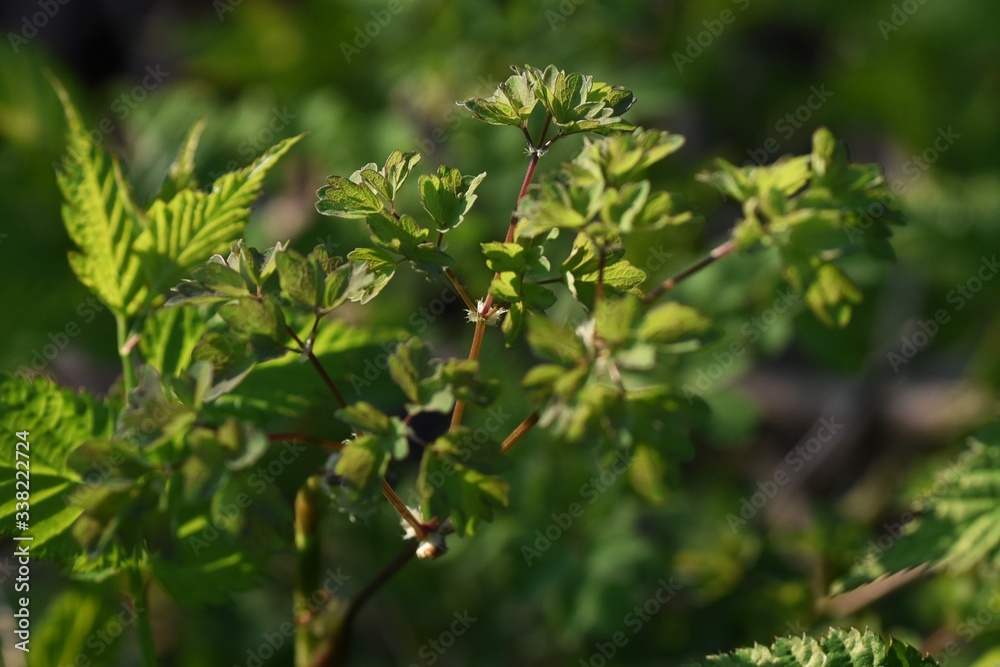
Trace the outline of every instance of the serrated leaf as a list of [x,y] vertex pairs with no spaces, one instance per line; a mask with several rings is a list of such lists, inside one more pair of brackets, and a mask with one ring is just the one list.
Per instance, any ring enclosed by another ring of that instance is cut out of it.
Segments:
[[584,131],[601,132],[633,130],[635,125],[621,119],[621,115],[629,109],[634,101],[634,95],[627,89],[593,81],[592,77],[576,73],[567,73],[551,65],[544,70],[528,67],[527,74],[534,90],[535,95],[551,115],[554,122],[564,135]]
[[844,327],[850,322],[852,304],[861,302],[861,292],[849,278],[833,264],[827,263],[821,265],[817,270],[814,278],[806,290],[805,300],[810,309],[818,319],[828,326]]
[[229,332],[208,332],[197,343],[191,353],[191,362],[201,361],[212,365],[213,377],[217,383],[204,399],[210,401],[217,397],[234,389],[253,367],[257,359],[251,352],[248,341]]
[[485,171],[477,176],[463,176],[459,170],[441,165],[436,174],[421,176],[418,182],[422,206],[437,226],[437,232],[445,233],[459,226],[477,199],[475,191],[486,175]]
[[290,298],[299,303],[310,308],[316,308],[322,301],[324,275],[317,262],[311,262],[299,253],[290,248],[276,255],[275,259],[281,288]]
[[371,498],[377,491],[391,459],[388,451],[384,448],[381,437],[375,436],[363,436],[350,441],[341,451],[334,469],[335,474],[341,477],[354,499]]
[[488,269],[498,272],[514,272],[519,271],[525,267],[526,255],[523,245],[516,243],[490,242],[481,244],[482,252],[486,256]]
[[[471,535],[482,521],[492,521],[495,510],[508,506],[509,486],[501,478],[488,472],[480,462],[478,467],[469,464],[476,462],[469,444],[472,440],[470,430],[460,427],[439,438],[425,450],[417,483],[418,490],[421,496],[424,516],[442,518],[450,515],[458,535]],[[494,446],[487,451],[498,451]]]
[[556,302],[558,297],[554,292],[545,286],[533,283],[524,283],[522,287],[523,291],[521,295],[521,299],[526,308],[535,311],[543,311],[553,306]]
[[[448,359],[444,361],[434,361],[434,374],[421,383],[422,396],[427,403],[434,402],[439,404],[441,393],[447,397],[446,410],[450,410],[455,399],[482,406],[488,405],[495,400],[499,392],[499,383],[495,380],[483,380],[478,377],[479,366],[478,361],[465,359]],[[436,401],[435,396],[439,397]]]
[[387,285],[394,275],[396,266],[391,256],[381,250],[373,248],[358,248],[348,254],[348,259],[355,262],[363,262],[372,276],[372,282],[359,291],[352,299],[364,304],[374,298]]
[[502,272],[491,281],[490,290],[490,294],[504,301],[511,302],[516,302],[521,300],[521,278],[519,274],[511,271],[512,272]]
[[144,319],[142,334],[139,341],[139,350],[143,359],[166,376],[178,375],[187,369],[192,361],[192,353],[206,331],[206,321],[193,309],[159,308]]
[[196,150],[206,125],[206,119],[202,116],[192,126],[185,136],[174,160],[169,167],[166,179],[157,197],[160,200],[169,200],[182,190],[193,190],[198,188],[198,183],[194,175]]
[[865,555],[869,560],[854,572],[868,571],[867,580],[880,574],[900,571],[928,564],[934,569],[959,574],[978,567],[983,574],[1000,572],[1000,476],[1000,427],[991,425],[970,438],[967,448],[956,461],[939,472],[935,477],[934,483],[916,502],[909,516],[914,517],[901,528],[901,533],[888,548],[868,551]]
[[516,72],[497,88],[490,98],[471,98],[462,103],[465,108],[471,111],[477,119],[489,124],[500,125],[521,126],[529,117],[537,101],[530,83],[526,74],[522,72]]
[[219,310],[219,314],[235,335],[252,341],[255,337],[261,337],[275,341],[283,341],[287,336],[283,314],[277,303],[268,296],[261,300],[250,298],[243,298],[224,304]]
[[122,316],[132,315],[139,310],[149,293],[140,258],[133,248],[134,242],[143,229],[142,215],[132,197],[131,190],[123,175],[118,161],[94,144],[64,87],[53,79],[53,85],[63,105],[68,126],[67,153],[57,173],[57,180],[64,199],[62,214],[67,232],[79,250],[69,254],[70,265],[80,281],[95,294],[114,312]]
[[164,305],[168,308],[183,305],[199,305],[213,303],[227,302],[237,297],[254,295],[242,273],[230,266],[230,261],[219,255],[213,255],[205,265],[199,267],[193,271],[190,278],[185,279],[171,290],[175,293]]
[[390,374],[394,381],[403,391],[408,400],[413,404],[421,404],[420,388],[419,384],[430,357],[428,351],[421,340],[416,337],[412,337],[405,342],[400,344],[389,358],[388,365]]
[[219,177],[208,194],[197,189],[193,177],[193,155],[203,124],[197,123],[188,135],[160,198],[143,213],[135,203],[117,161],[93,143],[63,87],[53,82],[65,109],[69,128],[67,156],[57,177],[65,200],[63,211],[67,231],[80,250],[70,254],[70,263],[80,280],[119,316],[130,317],[158,297],[200,263],[229,246],[245,229],[249,205],[256,199],[266,172],[299,138],[283,140],[245,168]]
[[[646,279],[647,275],[645,271],[636,267],[626,260],[619,260],[605,268],[603,276],[604,285],[623,292],[630,290],[638,286]],[[592,280],[596,281],[599,274],[595,273],[582,275],[581,280],[585,282]]]
[[508,348],[519,338],[524,326],[526,310],[524,304],[520,303],[511,303],[508,312],[505,316],[501,327],[505,337],[505,343]]
[[266,174],[289,149],[301,139],[301,135],[278,142],[248,166],[224,175],[215,180],[209,193],[192,189],[182,190],[168,201],[156,200],[145,214],[146,226],[136,238],[134,248],[141,258],[152,296],[159,295],[212,255],[223,252],[244,233],[249,217],[249,207],[259,196]]
[[856,629],[832,628],[820,638],[800,637],[779,637],[769,648],[757,645],[752,648],[743,648],[728,654],[711,656],[702,663],[706,667],[815,667],[819,665],[835,665],[839,667],[868,667],[879,665],[890,667],[932,667],[938,664],[934,659],[922,656],[915,648],[891,639],[887,643],[877,635],[867,630],[862,633]]
[[317,310],[321,314],[328,314],[348,301],[358,301],[365,295],[376,280],[376,275],[369,271],[367,263],[363,262],[352,262],[339,267],[326,275],[323,287],[322,307]]
[[428,230],[420,228],[410,216],[404,215],[397,219],[388,215],[379,213],[367,216],[366,221],[373,242],[380,247],[403,256],[409,259],[416,257],[418,253],[417,246],[424,241],[429,234]]
[[317,193],[319,200],[316,205],[317,211],[324,215],[348,218],[364,218],[370,214],[381,213],[385,208],[385,204],[370,187],[342,176],[331,176],[328,180],[328,185],[321,187]]
[[[596,275],[599,265],[599,256],[598,247],[587,234],[577,234],[570,254],[560,267],[563,273],[572,273],[579,277],[585,275]],[[625,250],[622,246],[605,251],[605,265],[613,264],[620,259]]]
[[394,149],[390,154],[386,160],[381,173],[387,180],[389,187],[389,200],[393,201],[397,193],[413,168],[421,160],[421,156],[417,151],[403,152]]
[[[37,377],[31,381],[0,373],[0,420],[10,440],[10,455],[0,458],[0,516],[6,531],[10,530],[17,507],[16,490],[17,450],[30,457],[31,491],[30,533],[33,538],[32,549],[40,554],[75,553],[78,548],[70,533],[73,524],[83,511],[83,506],[75,501],[86,484],[69,464],[68,456],[88,441],[110,437],[114,428],[114,413],[119,406],[102,404],[85,392],[78,393],[59,387],[45,377]],[[27,445],[16,446],[18,432],[27,432]]]

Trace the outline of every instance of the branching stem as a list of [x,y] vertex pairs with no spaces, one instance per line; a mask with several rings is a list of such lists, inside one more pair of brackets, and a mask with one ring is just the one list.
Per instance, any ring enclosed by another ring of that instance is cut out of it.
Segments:
[[[531,185],[538,162],[543,152],[539,150],[543,145],[547,147],[563,135],[557,134],[550,142],[544,143],[552,119],[551,115],[547,114],[537,142],[533,143],[526,126],[522,124],[521,129],[531,150],[531,155],[522,184],[518,193],[513,212],[510,219],[504,243],[509,243],[513,241],[518,219],[517,212],[518,206],[527,193]],[[489,315],[495,312],[493,308],[493,294],[487,294],[483,306],[479,311],[480,319],[476,322],[473,340],[468,359],[473,361],[478,360],[480,352],[487,319]],[[465,406],[464,401],[457,400],[455,404],[451,422],[451,429],[454,430],[460,426],[463,418]],[[499,275],[498,271],[494,276],[494,281]]]
[[732,240],[728,240],[715,248],[705,257],[681,272],[669,278],[645,295],[642,303],[646,306],[651,305],[664,293],[672,289],[681,282],[721,258],[731,253],[736,248]]

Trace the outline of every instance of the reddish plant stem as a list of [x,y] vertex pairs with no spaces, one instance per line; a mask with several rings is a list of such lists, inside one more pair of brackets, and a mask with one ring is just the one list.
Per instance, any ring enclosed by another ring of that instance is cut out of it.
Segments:
[[504,441],[501,446],[500,451],[501,455],[505,455],[515,443],[529,431],[538,421],[540,416],[537,410],[532,413],[516,427]]
[[[480,313],[480,318],[476,323],[472,345],[470,349],[469,360],[477,360],[480,352],[486,326],[485,322],[486,316],[484,313]],[[465,402],[460,400],[456,400],[450,426],[451,431],[457,428],[461,425],[465,407]]]
[[[542,128],[537,144],[532,144],[531,139],[526,127],[521,128],[532,150],[530,159],[510,220],[504,242],[509,243],[513,241],[515,231],[518,219],[517,212],[518,205],[527,193],[533,179],[536,168],[541,155],[538,149],[544,142],[551,120],[551,115],[547,115]],[[472,345],[470,349],[469,360],[476,361],[480,352],[487,318],[493,311],[493,295],[488,293],[482,307],[479,311],[480,318],[476,323],[475,331]],[[451,423],[452,431],[461,425],[465,407],[464,401],[456,401],[453,412]],[[499,275],[498,271],[494,276],[494,281]]]
[[662,294],[672,289],[681,282],[721,258],[731,253],[736,248],[732,240],[728,240],[715,248],[705,257],[686,269],[664,281],[644,296],[643,305],[648,306],[655,302]]

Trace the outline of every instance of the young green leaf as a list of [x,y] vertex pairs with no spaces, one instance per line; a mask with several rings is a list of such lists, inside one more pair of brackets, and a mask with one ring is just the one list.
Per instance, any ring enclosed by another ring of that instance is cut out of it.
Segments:
[[319,199],[316,205],[317,211],[324,215],[348,218],[364,218],[370,214],[381,213],[385,208],[386,204],[376,193],[370,185],[361,182],[362,178],[359,172],[355,180],[335,175],[328,178],[328,185],[321,187],[317,192]]
[[367,268],[367,272],[372,275],[372,282],[363,288],[351,298],[355,301],[365,304],[379,294],[394,276],[396,264],[388,253],[376,248],[357,248],[349,253],[347,257],[351,261],[364,263]]
[[147,223],[135,240],[135,250],[141,258],[152,298],[160,294],[213,254],[224,252],[245,230],[249,217],[249,207],[260,194],[266,174],[289,149],[300,140],[301,135],[280,141],[246,167],[219,177],[213,184],[210,193],[192,189],[181,190],[169,200],[157,200],[150,207],[144,217]]
[[53,84],[63,105],[68,126],[67,153],[57,174],[57,180],[65,201],[62,212],[66,229],[79,250],[69,254],[70,265],[80,281],[118,315],[129,316],[137,313],[149,295],[148,285],[138,253],[134,249],[135,240],[143,230],[142,214],[133,199],[130,188],[123,175],[118,161],[94,144],[66,91],[56,80]]
[[[495,510],[508,506],[509,486],[501,478],[486,471],[479,462],[476,466],[469,443],[473,443],[471,432],[465,428],[458,428],[439,438],[425,450],[417,483],[418,490],[423,500],[423,516],[443,518],[450,515],[458,535],[471,535],[482,521],[492,521]],[[489,451],[497,451],[498,447],[491,447]]]
[[294,250],[289,249],[276,255],[276,262],[281,288],[293,301],[310,308],[315,308],[323,302],[324,276],[322,270],[317,261],[311,261]]
[[354,499],[364,499],[373,497],[378,491],[381,478],[385,475],[391,456],[391,448],[386,448],[387,440],[385,436],[365,435],[348,442],[340,452],[333,469],[335,474],[340,477]]
[[805,301],[817,318],[828,326],[844,327],[850,322],[852,305],[861,302],[861,293],[857,286],[839,269],[831,263],[826,263],[819,266],[812,281],[806,290]]
[[537,100],[527,74],[515,69],[515,73],[499,86],[490,98],[470,98],[462,103],[478,120],[494,125],[524,126],[536,104]]
[[552,117],[553,121],[564,135],[587,131],[602,133],[631,130],[636,126],[620,118],[634,103],[634,95],[627,89],[602,83],[595,83],[591,77],[576,73],[569,74],[551,65],[544,70],[528,67],[527,72],[536,96]]
[[187,133],[175,158],[169,167],[167,177],[157,197],[158,200],[170,200],[179,192],[183,190],[194,190],[198,189],[198,183],[194,175],[195,167],[195,155],[197,147],[206,125],[206,120],[203,116],[195,122]]
[[475,177],[462,175],[460,171],[441,165],[436,174],[421,176],[418,182],[422,206],[437,226],[437,232],[445,233],[459,226],[477,199],[475,191],[487,174],[484,172]]
[[386,180],[388,187],[388,197],[390,202],[394,201],[396,195],[415,165],[420,161],[421,155],[415,151],[405,152],[394,150],[387,158],[381,173]]

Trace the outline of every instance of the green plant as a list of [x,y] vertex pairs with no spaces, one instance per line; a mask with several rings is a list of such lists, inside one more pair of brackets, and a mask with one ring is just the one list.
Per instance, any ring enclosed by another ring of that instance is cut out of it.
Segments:
[[[250,203],[258,196],[266,173],[299,138],[282,141],[245,168],[220,177],[205,193],[194,180],[194,154],[203,125],[192,128],[158,196],[147,208],[137,205],[116,161],[92,142],[65,91],[57,84],[69,124],[68,153],[59,174],[67,230],[78,249],[69,258],[76,275],[115,315],[122,368],[121,385],[104,400],[59,388],[46,379],[4,377],[0,383],[6,426],[47,443],[35,451],[30,526],[33,553],[59,561],[84,582],[119,581],[140,608],[152,579],[185,606],[224,602],[232,592],[252,588],[267,556],[295,548],[297,576],[293,596],[296,665],[342,664],[346,660],[352,622],[368,598],[415,556],[435,559],[446,552],[448,535],[471,536],[509,503],[502,462],[528,431],[542,429],[549,444],[597,450],[605,460],[628,456],[628,478],[638,494],[658,503],[678,477],[678,464],[694,453],[690,435],[710,418],[704,403],[682,393],[672,360],[711,343],[716,335],[711,320],[693,306],[669,299],[673,287],[727,255],[768,250],[780,257],[784,278],[824,325],[846,326],[861,295],[842,268],[842,259],[856,252],[890,258],[889,227],[898,217],[865,218],[861,244],[852,242],[864,211],[890,198],[878,166],[853,164],[828,130],[816,130],[809,154],[742,169],[724,161],[698,178],[740,204],[742,213],[730,236],[691,267],[657,284],[624,256],[629,239],[638,233],[680,231],[699,219],[678,195],[655,188],[647,172],[682,146],[681,136],[636,127],[623,118],[635,100],[630,90],[553,68],[518,68],[489,98],[470,98],[463,106],[478,120],[521,132],[529,162],[502,240],[481,244],[486,271],[494,276],[483,299],[472,299],[460,278],[481,267],[481,258],[451,257],[446,240],[467,218],[487,174],[468,175],[445,165],[415,180],[421,211],[406,212],[402,193],[421,156],[394,150],[381,166],[371,162],[349,176],[330,176],[315,207],[323,215],[363,221],[372,243],[339,257],[326,243],[303,255],[282,243],[260,251],[242,240]],[[472,340],[468,358],[432,359],[430,345],[415,335],[396,346],[387,369],[405,404],[395,412],[364,401],[349,402],[323,357],[348,344],[334,312],[350,303],[369,304],[404,270],[450,284],[466,305]],[[405,548],[353,596],[322,593],[319,522],[331,507],[353,517],[386,499],[405,526]],[[770,649],[757,648],[708,659],[708,664],[810,664],[820,658],[847,664],[934,664],[898,641],[885,644],[873,634],[835,630],[821,640],[781,639]],[[479,357],[492,326],[500,326],[506,348],[525,347],[545,361],[504,382],[523,387],[536,407],[499,443],[474,440],[465,418],[497,401],[500,379],[481,377]],[[300,361],[312,368],[328,390],[341,431],[323,434],[270,432],[263,427],[269,413],[294,417],[304,406],[290,404],[280,385],[253,395],[243,391],[257,373],[289,370]],[[284,443],[310,445],[292,507],[256,468]],[[957,524],[944,510],[916,527],[913,539],[950,531],[997,534],[996,512],[977,506]],[[535,183],[536,168],[555,144],[587,133],[576,155]],[[450,428],[427,443],[418,441],[410,422],[423,413],[450,413]],[[413,455],[421,459],[409,505],[388,478]],[[136,615],[144,665],[157,662],[148,614]],[[884,562],[889,570],[950,556],[928,537],[936,551],[909,549],[909,560]],[[982,451],[968,465],[987,476],[995,457]],[[962,563],[994,559],[997,539]],[[560,302],[574,319],[567,324],[545,314]],[[0,506],[0,518],[8,519],[21,510],[13,500]],[[13,470],[0,483],[13,489]]]

